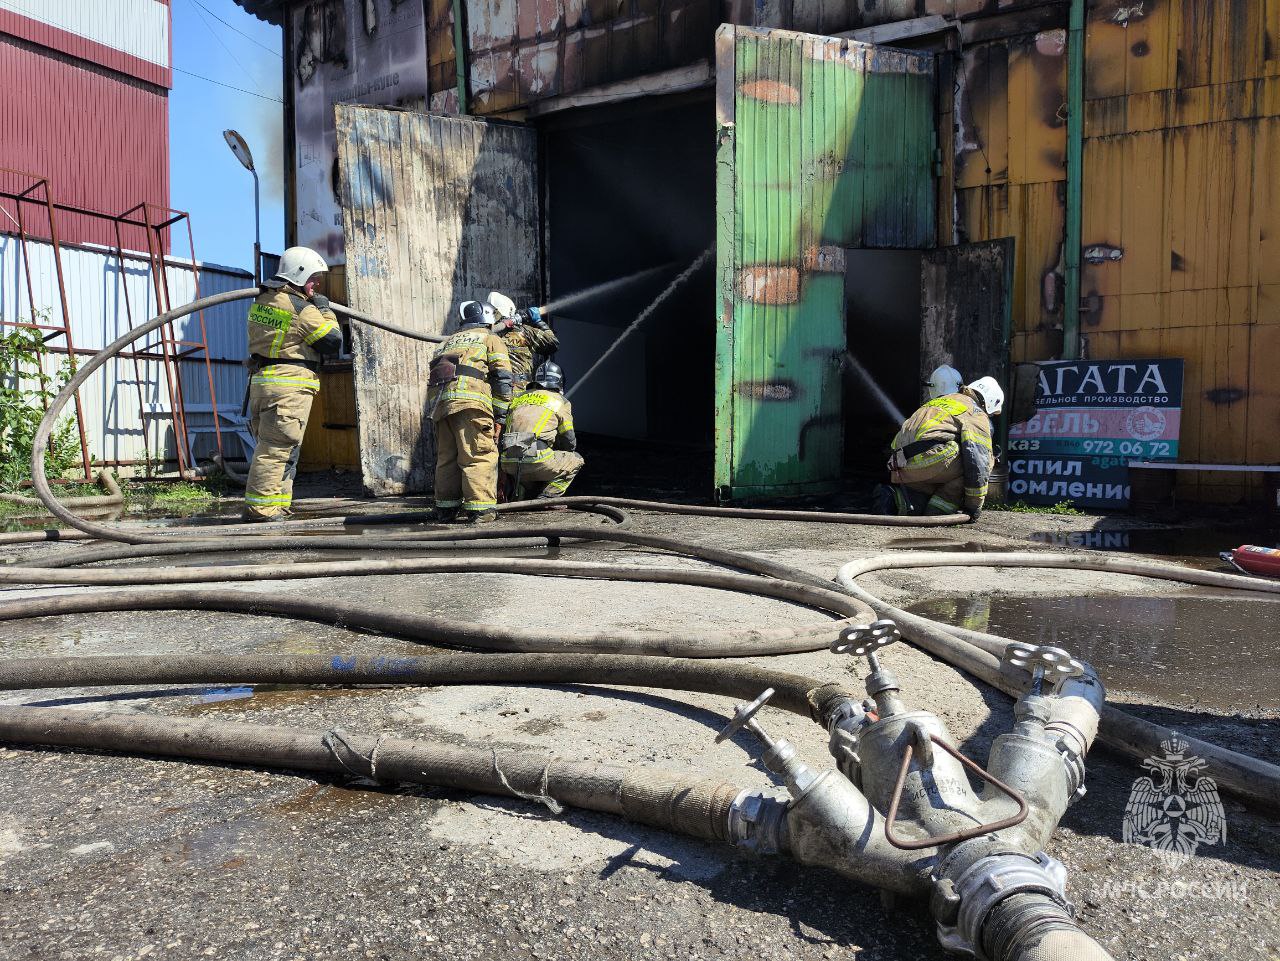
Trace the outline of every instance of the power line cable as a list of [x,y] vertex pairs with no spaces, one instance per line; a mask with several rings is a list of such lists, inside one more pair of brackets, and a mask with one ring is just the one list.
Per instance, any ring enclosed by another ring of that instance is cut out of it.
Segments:
[[[210,34],[238,66],[244,75],[248,77],[262,96],[266,96],[257,80],[216,32],[204,17],[197,5],[195,11],[197,16]],[[190,1],[195,5],[195,0]]]
[[239,87],[176,67],[171,68],[176,72],[217,85],[266,100],[278,103],[284,103],[281,99]]
[[246,39],[279,58],[282,58],[282,54],[278,51],[265,44],[257,40],[249,34],[239,29],[229,22],[224,20],[211,10],[200,0],[191,0],[198,6],[216,20]]

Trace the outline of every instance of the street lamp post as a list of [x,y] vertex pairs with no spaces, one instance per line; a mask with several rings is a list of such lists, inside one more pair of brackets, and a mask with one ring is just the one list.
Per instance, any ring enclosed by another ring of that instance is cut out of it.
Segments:
[[260,205],[259,180],[250,150],[245,140],[237,131],[229,129],[223,132],[224,137],[233,154],[253,176],[254,182],[255,226],[254,261],[254,279],[256,285],[261,283]]

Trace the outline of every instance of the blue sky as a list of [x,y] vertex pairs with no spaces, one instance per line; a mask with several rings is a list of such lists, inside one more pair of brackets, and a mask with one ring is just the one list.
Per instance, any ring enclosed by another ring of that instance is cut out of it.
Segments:
[[[252,177],[227,148],[221,131],[236,128],[249,144],[261,182],[263,250],[279,253],[284,241],[282,121],[282,30],[247,14],[231,0],[172,0],[174,85],[169,100],[171,185],[170,205],[190,214],[198,259],[251,270],[254,235]],[[175,254],[185,254],[185,244],[175,243]]]

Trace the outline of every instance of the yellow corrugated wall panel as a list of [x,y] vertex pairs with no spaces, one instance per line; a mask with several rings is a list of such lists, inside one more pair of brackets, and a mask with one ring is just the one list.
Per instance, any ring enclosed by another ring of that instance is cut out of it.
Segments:
[[[1124,222],[1127,172],[1124,155],[1127,138],[1107,138],[1086,141],[1084,147],[1084,184],[1082,211],[1082,239],[1085,247],[1101,245],[1125,247],[1126,235]],[[1081,272],[1081,291],[1084,298],[1119,294],[1122,290],[1121,280],[1125,266],[1123,261],[1108,261],[1096,265],[1084,259]]]
[[1010,146],[1009,151],[1009,180],[1013,183],[1035,183],[1065,179],[1066,126],[1064,113],[1066,70],[1065,47],[1051,34],[1010,40],[1008,65]]
[[965,51],[962,56],[960,101],[957,121],[960,125],[959,152],[956,161],[958,188],[964,188],[1005,181],[1008,177],[1008,49],[1005,43],[997,42],[974,46]]
[[[1026,332],[1060,326],[1061,307],[1058,277],[1061,269],[1064,216],[1061,182],[1021,185],[995,185],[958,191],[960,223],[968,241],[973,242],[1011,236],[1017,239],[1015,259],[1012,313],[1015,331]],[[1052,304],[1046,303],[1047,296],[1053,298]]]
[[1277,440],[1280,436],[1280,378],[1277,374],[1277,364],[1280,360],[1280,325],[1258,325],[1253,328],[1250,349],[1249,392],[1247,412],[1246,455],[1250,462],[1257,463],[1273,462],[1280,458],[1280,453],[1277,449]]
[[1125,256],[1119,263],[1121,278],[1120,290],[1127,294],[1150,293],[1169,289],[1171,255],[1167,241],[1168,233],[1169,192],[1166,177],[1166,148],[1164,134],[1153,132],[1119,139],[1123,172],[1122,233]]
[[[1260,122],[1258,129],[1258,139],[1261,144],[1254,180],[1253,199],[1259,238],[1256,263],[1256,275],[1261,293],[1269,285],[1280,284],[1280,119],[1272,117]],[[1280,322],[1280,318],[1268,321],[1261,320],[1264,315],[1275,316],[1272,312],[1259,310],[1259,322]]]

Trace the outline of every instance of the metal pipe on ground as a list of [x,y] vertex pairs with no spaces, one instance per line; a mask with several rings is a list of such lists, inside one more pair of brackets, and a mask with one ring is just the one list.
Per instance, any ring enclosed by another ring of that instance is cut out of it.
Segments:
[[[106,493],[99,495],[90,495],[62,498],[58,501],[64,508],[91,509],[98,509],[118,506],[124,504],[124,495],[115,478],[109,471],[101,470],[97,475],[96,480]],[[32,497],[11,493],[0,493],[0,501],[39,509],[43,511],[47,510],[45,501],[37,497]]]

